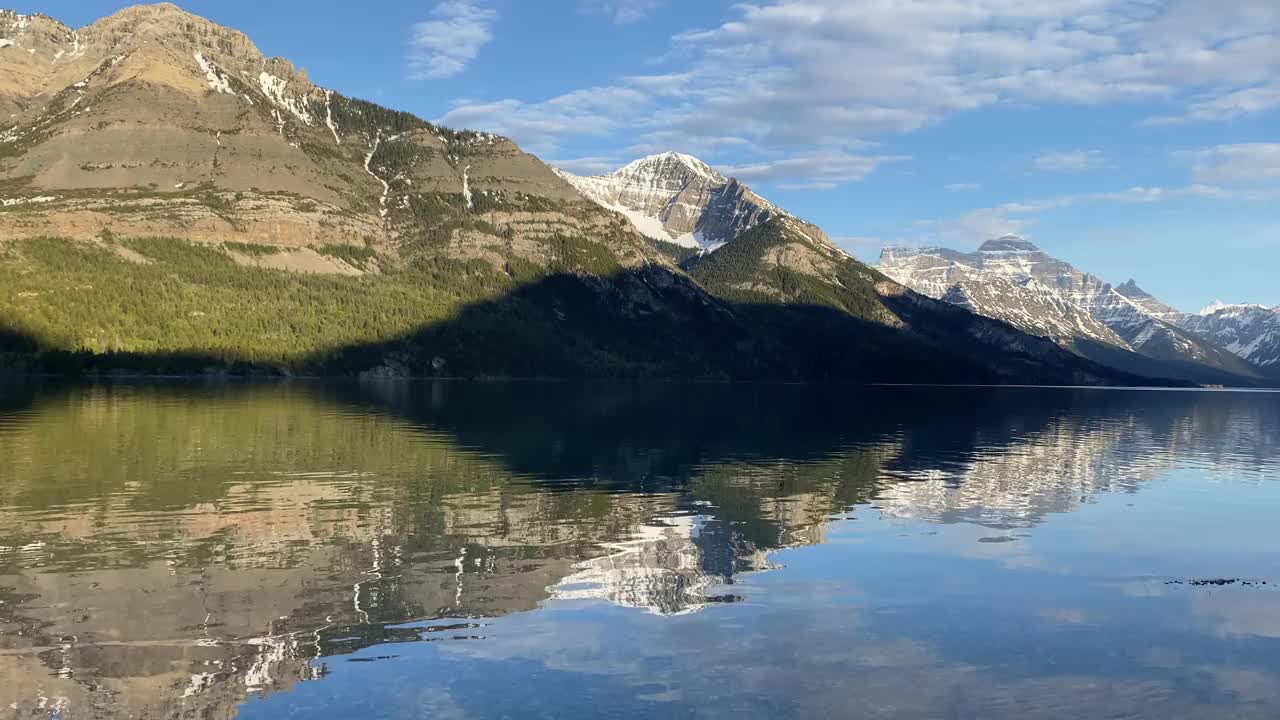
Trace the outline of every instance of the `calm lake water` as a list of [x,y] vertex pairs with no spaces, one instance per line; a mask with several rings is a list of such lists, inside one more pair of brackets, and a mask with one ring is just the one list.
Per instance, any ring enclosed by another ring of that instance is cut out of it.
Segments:
[[0,717],[395,718],[657,717],[1011,718],[1275,718],[1280,716],[1280,394],[1093,390],[888,388],[855,390],[741,386],[500,384],[156,384],[104,386],[0,385]]

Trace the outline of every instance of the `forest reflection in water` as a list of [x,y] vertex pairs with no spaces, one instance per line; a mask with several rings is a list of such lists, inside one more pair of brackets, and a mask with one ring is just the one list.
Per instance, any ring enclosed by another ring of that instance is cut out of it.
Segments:
[[[1272,521],[1280,505],[1280,394],[955,388],[829,388],[705,385],[351,383],[26,385],[0,385],[0,715],[84,717],[421,715],[719,716],[1024,717],[1113,714],[1140,717],[1275,717],[1280,707],[1280,571]],[[513,689],[500,694],[483,681],[500,672]]]

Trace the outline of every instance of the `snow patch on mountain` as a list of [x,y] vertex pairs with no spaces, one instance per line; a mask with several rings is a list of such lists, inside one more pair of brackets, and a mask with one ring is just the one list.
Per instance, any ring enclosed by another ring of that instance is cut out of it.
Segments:
[[0,198],[0,207],[10,207],[28,204],[39,204],[57,201],[58,197],[48,196],[36,196],[38,197],[20,198]]
[[556,171],[585,197],[602,206],[625,215],[641,234],[656,240],[709,250],[720,246],[746,231],[784,212],[737,181],[726,177],[705,162],[685,153],[669,152],[638,159],[610,174],[598,176],[579,176],[560,170]]
[[287,110],[305,125],[310,126],[314,123],[314,119],[310,113],[305,100],[289,96],[286,92],[288,81],[264,71],[259,74],[259,85],[264,95],[276,106]]
[[374,172],[371,163],[381,144],[382,140],[380,132],[371,145],[370,151],[366,156],[364,162],[365,172],[379,182],[383,188],[383,192],[380,199],[380,216],[385,220],[388,213],[387,203],[390,192],[390,186],[388,182]]
[[703,248],[712,251],[722,246],[725,243],[710,242],[706,240],[704,235],[700,231],[695,231],[674,238],[671,242],[674,244],[690,248]]
[[606,205],[605,207],[620,213],[627,217],[638,232],[651,239],[682,245],[694,248],[701,247],[697,244],[687,245],[688,240],[683,240],[686,236],[676,237],[666,230],[660,219],[647,215],[640,211],[631,209],[620,205]]
[[338,132],[338,128],[332,116],[332,100],[333,90],[325,90],[326,112],[326,125],[331,131],[337,145],[341,145],[342,142]]
[[201,52],[194,52],[194,58],[201,70],[205,75],[211,90],[218,93],[229,94],[236,94],[232,89],[226,76],[222,74],[216,66],[205,58]]

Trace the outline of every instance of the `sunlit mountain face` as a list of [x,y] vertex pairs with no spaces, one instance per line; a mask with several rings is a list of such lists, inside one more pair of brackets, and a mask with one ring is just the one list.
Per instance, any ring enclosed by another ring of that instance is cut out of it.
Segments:
[[[1280,562],[1264,545],[1280,462],[1280,405],[1271,394],[1082,390],[490,384],[301,384],[6,386],[0,402],[0,704],[21,716],[228,717],[296,711],[338,717],[357,712],[375,691],[388,715],[415,697],[405,686],[429,685],[432,706],[477,716],[501,715],[527,695],[485,699],[468,673],[502,673],[517,686],[581,682],[584,696],[542,691],[536,714],[574,713],[573,702],[608,699],[622,716],[641,715],[658,698],[719,690],[744,704],[764,676],[782,684],[756,712],[820,713],[838,707],[841,697],[813,690],[843,672],[866,671],[851,688],[888,705],[884,693],[913,684],[954,690],[913,695],[888,717],[933,716],[962,700],[981,717],[1050,717],[1069,708],[1129,707],[1139,718],[1200,693],[1194,717],[1249,717],[1278,707],[1262,679],[1279,677],[1280,597],[1271,590]],[[1063,628],[1077,629],[1075,655],[1047,664],[1034,647],[1059,647]],[[1022,617],[1025,639],[998,628]],[[1089,667],[1093,650],[1112,659],[1106,667]],[[1007,650],[977,653],[980,638]],[[1211,594],[1196,582],[1228,579]],[[1192,651],[1214,658],[1192,667]]]

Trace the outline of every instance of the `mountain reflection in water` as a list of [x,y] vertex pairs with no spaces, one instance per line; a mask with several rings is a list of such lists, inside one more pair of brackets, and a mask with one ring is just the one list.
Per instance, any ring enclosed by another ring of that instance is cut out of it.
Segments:
[[[0,385],[0,716],[125,717],[225,717],[308,700],[304,685],[343,694],[337,705],[357,706],[362,691],[341,677],[353,660],[381,667],[380,681],[414,685],[416,669],[394,663],[412,645],[439,643],[434,662],[509,663],[520,658],[601,686],[585,693],[613,699],[617,716],[644,714],[655,703],[683,702],[677,715],[850,712],[835,690],[856,667],[914,667],[896,685],[907,697],[875,702],[868,716],[1039,717],[1019,696],[1061,699],[1039,710],[1054,717],[1098,688],[1068,656],[1060,674],[990,627],[1019,594],[1038,594],[1028,573],[1075,574],[1027,554],[1028,539],[1041,539],[1059,564],[1073,558],[1075,534],[1100,541],[1117,526],[1083,509],[1144,508],[1153,526],[1197,528],[1196,505],[1143,504],[1144,494],[1166,487],[1279,506],[1280,396],[1267,394],[1075,390],[892,388],[851,390],[706,385],[420,384],[294,384]],[[1108,688],[1099,708],[1129,708],[1139,717],[1274,717],[1280,705],[1280,604],[1275,585],[1203,590],[1167,584],[1198,568],[1194,552],[1175,559],[1120,545],[1089,560],[1089,581],[1114,593],[1164,607],[1173,586],[1187,603],[1175,612],[1213,617],[1212,647],[1194,670],[1179,650],[1165,656],[1135,637],[1145,670]],[[728,649],[702,654],[695,668],[727,676],[720,706],[694,709],[707,677],[610,665],[572,642],[570,630],[618,631],[618,646],[666,668],[680,663],[677,640],[625,640],[635,622],[763,656],[801,652],[786,627],[804,617],[830,619],[831,627],[780,675],[769,707],[749,703],[750,663],[728,663]],[[1273,548],[1240,553],[1232,535],[1266,537],[1246,512],[1220,542],[1204,537],[1204,556],[1259,581],[1280,581]],[[436,693],[433,710],[476,716],[504,714],[457,683]],[[825,691],[788,692],[783,676],[825,658]],[[1090,628],[1092,607],[1036,608],[1048,625]],[[969,632],[993,644],[986,657],[939,660]],[[956,603],[980,602],[971,628],[937,626]],[[542,692],[529,714],[573,713],[553,692]],[[845,605],[884,610],[859,632]],[[1004,667],[998,692],[972,682],[978,671]],[[846,580],[852,560],[864,564],[859,585],[885,584],[879,596]],[[967,688],[933,700],[910,685]],[[1239,668],[1209,660],[1237,650],[1249,661]],[[891,601],[898,582],[916,584],[916,597]],[[1008,583],[1005,595],[969,586],[991,580]],[[875,659],[857,641],[874,636],[882,643]],[[373,715],[400,715],[385,694]],[[864,700],[890,685],[858,688]]]

